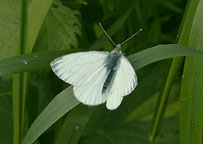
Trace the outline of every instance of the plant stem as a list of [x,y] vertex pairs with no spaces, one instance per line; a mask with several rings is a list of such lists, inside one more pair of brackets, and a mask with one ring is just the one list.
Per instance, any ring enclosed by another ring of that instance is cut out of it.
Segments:
[[[24,109],[25,105],[26,89],[27,74],[23,73],[20,74],[14,74],[13,77],[13,85],[12,89],[13,93],[13,143],[16,144],[21,144],[23,138],[24,120]],[[19,44],[17,49],[16,51],[16,55],[19,55],[24,54],[26,46],[26,36],[27,18],[27,0],[21,0],[20,3],[20,13],[21,11],[20,25]]]
[[177,58],[173,59],[170,69],[170,71],[168,75],[164,89],[162,95],[159,107],[158,106],[158,111],[156,115],[155,120],[152,131],[151,139],[150,140],[151,144],[154,144],[155,139],[157,131],[158,131],[158,126],[159,128],[160,121],[164,113],[164,107],[167,101],[171,88],[173,81],[181,66],[183,62],[184,58],[180,57],[182,58]]

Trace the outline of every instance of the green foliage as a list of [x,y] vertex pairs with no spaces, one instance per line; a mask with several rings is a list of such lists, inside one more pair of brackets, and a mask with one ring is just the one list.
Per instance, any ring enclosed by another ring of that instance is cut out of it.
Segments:
[[79,16],[79,12],[77,11],[72,10],[69,8],[61,4],[60,2],[56,1],[55,3],[54,1],[49,11],[43,24],[37,41],[35,47],[38,50],[44,50],[69,49],[72,47],[76,48],[78,47],[78,43],[77,36],[81,35],[81,25],[78,18]]
[[[181,92],[181,111],[182,113],[180,118],[181,126],[181,131],[183,136],[181,140],[181,143],[187,144],[192,143],[201,144],[202,142],[202,121],[203,99],[202,95],[203,91],[201,87],[202,87],[203,81],[203,70],[202,65],[203,61],[202,57],[193,58],[187,57],[185,63],[183,75],[184,75]],[[202,44],[203,46],[203,41],[201,40],[203,36],[203,29],[201,25],[203,21],[203,16],[202,12],[203,6],[203,1],[199,1],[199,3],[196,12],[194,16],[193,24],[191,28],[191,33],[189,38],[188,45],[194,48],[202,51],[203,49]]]
[[10,0],[2,0],[0,6],[0,48],[1,52],[0,55],[0,59],[6,58],[12,56],[13,56],[16,54],[16,50],[18,43],[19,39],[19,35],[20,21],[19,22],[20,15],[19,6],[19,1],[17,0],[12,1]]
[[[20,143],[27,144],[36,143],[47,144],[93,144],[97,143],[120,144],[187,144],[202,144],[202,113],[203,97],[202,84],[203,80],[202,61],[202,40],[203,0],[197,0],[185,2],[184,0],[125,0],[55,0],[0,0],[0,76],[4,76],[0,80],[0,144]],[[50,61],[59,56],[80,51],[99,50],[110,51],[114,48],[98,26],[98,22],[102,23],[106,30],[116,43],[121,42],[142,27],[143,32],[123,46],[122,50],[131,62],[138,76],[138,86],[129,96],[125,97],[118,109],[109,112],[104,105],[91,107],[80,104],[75,98],[72,91],[72,87],[57,78],[50,69]],[[14,77],[5,77],[12,74]],[[184,58],[179,56],[190,56]]]

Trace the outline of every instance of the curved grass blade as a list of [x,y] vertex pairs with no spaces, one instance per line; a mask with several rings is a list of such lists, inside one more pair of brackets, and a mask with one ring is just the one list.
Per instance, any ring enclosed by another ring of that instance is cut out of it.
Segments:
[[169,44],[167,45],[160,45],[152,47],[132,55],[131,55],[128,57],[130,61],[131,61],[133,66],[135,70],[139,69],[151,63],[161,60],[165,59],[170,58],[181,56],[190,56],[199,55],[203,55],[203,52],[181,45],[175,44]]
[[72,87],[69,87],[67,88],[56,96],[41,113],[31,126],[25,137],[23,141],[23,144],[31,144],[46,130],[54,123],[74,107],[80,103],[75,99],[75,98],[73,95]]
[[[32,125],[24,139],[23,144],[30,144],[32,143],[45,131],[61,117],[79,103],[74,97],[72,91],[72,87],[69,87],[56,96],[37,118],[35,121]],[[171,58],[175,56],[194,55],[203,55],[203,52],[183,46],[179,45],[171,44],[167,45],[161,45],[150,48],[142,51],[130,56],[129,57],[133,65],[136,70],[156,61],[161,60],[167,58]],[[54,57],[50,58],[49,56],[49,60],[46,59],[46,60],[47,65],[49,65],[48,61],[50,60],[50,62],[53,58]],[[40,62],[39,60],[36,64],[37,64],[41,63]]]

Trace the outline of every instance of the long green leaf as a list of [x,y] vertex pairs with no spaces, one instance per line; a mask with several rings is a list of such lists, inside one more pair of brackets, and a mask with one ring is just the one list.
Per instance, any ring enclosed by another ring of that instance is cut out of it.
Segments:
[[69,111],[74,107],[80,103],[75,99],[74,95],[73,97],[72,87],[69,87],[56,96],[43,111],[34,122],[30,128],[23,141],[23,144],[30,144],[32,143],[46,130],[61,117]]
[[139,69],[151,63],[164,59],[176,57],[180,56],[193,55],[202,55],[203,53],[203,52],[198,51],[185,46],[174,44],[170,44],[166,45],[160,45],[152,47],[132,55],[131,55],[128,57],[130,61],[131,61],[133,66],[135,70]]
[[49,66],[50,61],[57,57],[61,56],[62,55],[71,53],[69,52],[74,52],[71,50],[66,50],[62,51],[44,52],[36,52],[38,53],[29,54],[13,57],[6,59],[0,61],[0,76],[6,75],[7,74],[11,74],[21,72],[28,72],[43,69],[47,69],[51,66]]
[[[72,87],[69,87],[62,92],[54,98],[51,102],[45,109],[38,117],[32,125],[24,139],[23,143],[26,144],[30,144],[34,142],[39,136],[61,117],[79,103],[74,97],[72,91]],[[136,70],[146,65],[162,59],[169,58],[176,56],[191,55],[203,55],[203,52],[202,52],[183,46],[173,44],[171,45],[162,45],[153,47],[140,52],[130,56],[129,57],[133,65],[133,66]]]
[[[47,69],[50,67],[49,64],[53,59],[62,55],[68,54],[74,50],[64,50],[64,51],[41,52],[39,52],[31,54],[23,55],[6,59],[0,61],[0,76],[21,72],[25,72],[32,71]],[[180,56],[193,55],[202,55],[202,52],[199,51],[191,48],[179,45],[173,44],[169,44],[167,45],[163,45],[155,46],[151,48],[144,50],[135,54],[131,55],[128,57],[135,69],[136,70],[149,64],[163,59],[171,58]],[[80,50],[75,50],[73,51],[75,52]]]
[[[184,75],[181,92],[181,99],[180,97],[181,102],[180,121],[181,143],[182,144],[202,144],[202,125],[203,119],[202,115],[203,107],[203,91],[202,87],[203,83],[203,58],[201,57],[186,57],[186,60],[184,70]],[[200,1],[198,5],[196,13],[193,22],[188,45],[195,48],[199,50],[203,50],[203,29],[202,25],[203,21],[203,1]]]

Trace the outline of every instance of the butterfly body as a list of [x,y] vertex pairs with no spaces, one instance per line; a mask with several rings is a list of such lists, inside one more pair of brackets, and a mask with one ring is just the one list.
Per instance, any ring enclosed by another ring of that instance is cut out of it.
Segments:
[[105,81],[103,86],[102,93],[105,93],[106,90],[109,86],[111,82],[115,75],[115,73],[117,70],[120,64],[120,59],[122,55],[121,48],[122,47],[118,44],[114,50],[110,53],[109,53],[105,62],[107,64],[105,64],[107,69],[108,75]]

